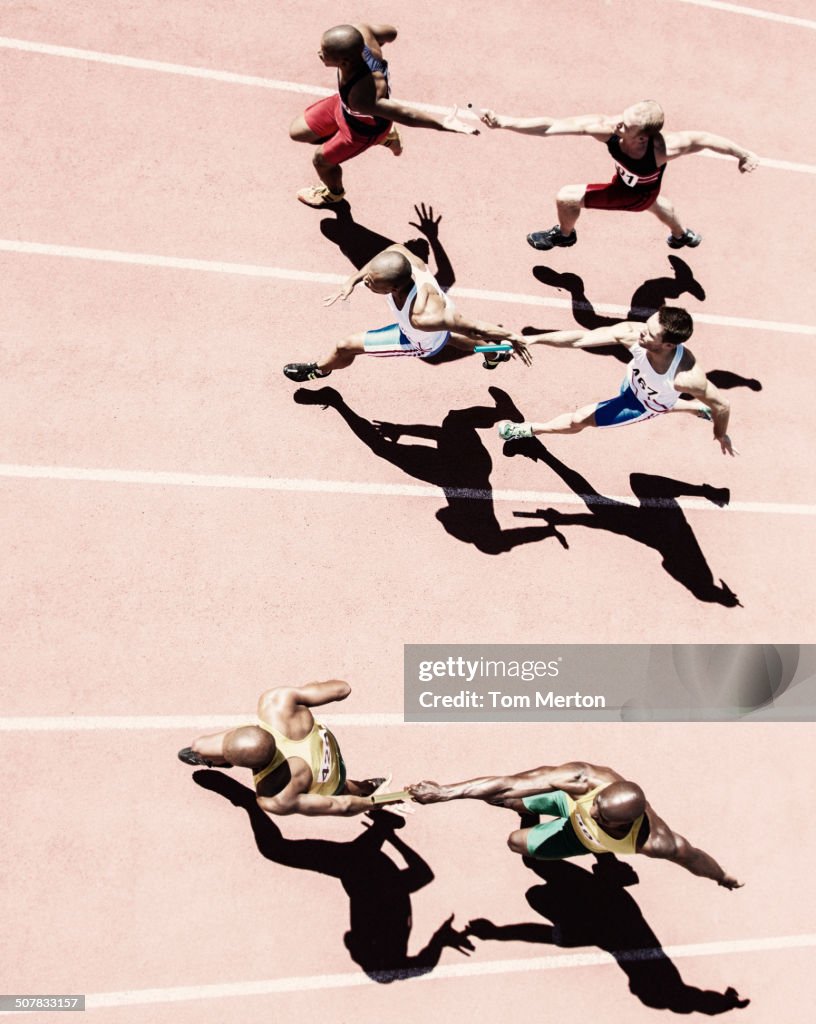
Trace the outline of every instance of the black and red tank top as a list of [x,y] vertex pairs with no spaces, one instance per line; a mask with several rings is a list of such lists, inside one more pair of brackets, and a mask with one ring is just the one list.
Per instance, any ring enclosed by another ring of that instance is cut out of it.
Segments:
[[624,153],[620,144],[620,138],[616,135],[612,135],[606,142],[607,149],[614,161],[618,176],[623,183],[630,188],[641,191],[659,190],[666,164],[658,167],[654,151],[654,137],[650,137],[644,157],[636,159]]
[[357,134],[370,137],[381,135],[390,128],[392,122],[386,119],[353,111],[349,104],[349,96],[352,88],[367,75],[377,72],[384,74],[386,85],[385,99],[390,96],[390,87],[387,61],[372,54],[368,47],[363,47],[362,56],[367,67],[341,86],[338,79],[338,89],[344,118],[349,127]]

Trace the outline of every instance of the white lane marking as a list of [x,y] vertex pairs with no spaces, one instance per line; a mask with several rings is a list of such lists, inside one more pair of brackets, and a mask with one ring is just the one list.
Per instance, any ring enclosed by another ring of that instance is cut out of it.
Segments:
[[65,46],[41,43],[0,36],[0,48],[82,60],[91,62],[212,80],[229,83],[316,96],[332,95],[335,90],[312,85],[303,85],[298,83],[174,63],[133,57]]
[[[228,83],[321,97],[333,94],[335,90],[323,87],[180,64],[77,48],[36,42],[7,37],[0,37],[0,48],[87,61],[148,71],[167,73]],[[816,175],[816,166],[779,160],[761,156],[761,166]],[[416,108],[438,114],[448,114],[452,106],[437,105],[407,100]],[[781,15],[774,19],[809,27],[816,27],[816,23],[800,19],[790,19]],[[759,17],[773,17],[765,12],[757,12],[751,8],[736,9],[741,13],[749,13]],[[478,114],[463,108],[459,114],[466,119],[477,119]],[[716,6],[732,10],[736,5],[708,3],[708,6]],[[696,155],[719,156],[720,154],[701,153]],[[703,2],[703,0],[685,0],[685,2]]]
[[[50,257],[68,258],[191,271],[266,278],[332,285],[342,284],[348,276],[334,274],[295,270],[271,266],[197,259],[82,247],[0,239],[0,251]],[[572,310],[572,300],[520,293],[455,287],[450,290],[451,297],[500,302],[510,304]],[[713,325],[811,336],[816,334],[816,325],[801,324],[718,315],[694,311],[695,322]],[[597,314],[626,317],[630,307],[599,302],[591,307]]]
[[[521,959],[474,962],[439,966],[426,974],[420,970],[384,971],[380,976],[381,980],[411,980],[429,982],[451,979],[549,971],[570,968],[612,965],[620,961],[641,961],[727,955],[806,948],[816,946],[816,933],[789,936],[732,940],[669,946],[658,949],[626,950],[614,955],[603,951],[580,953],[559,954]],[[359,972],[329,975],[318,975],[158,989],[148,989],[92,994],[86,996],[86,1009],[91,1010],[107,1007],[243,997],[281,993],[365,987],[379,985],[378,981]]]
[[[81,715],[51,716],[11,716],[0,718],[0,732],[44,732],[170,730],[195,729],[223,729],[234,728],[245,724],[252,718],[251,714],[238,715],[217,715],[93,716]],[[321,714],[320,719],[325,725],[343,729],[353,727],[386,727],[416,724],[445,724],[441,723],[405,723],[402,713],[348,713],[344,714]]]
[[781,23],[809,29],[816,29],[816,21],[764,10],[752,7],[719,0],[673,0],[673,2],[682,2],[702,7]]
[[0,477],[35,480],[52,480],[100,483],[306,493],[321,493],[431,498],[453,497],[463,499],[576,506],[589,505],[626,505],[633,508],[680,508],[691,511],[715,510],[720,513],[739,513],[812,516],[816,511],[815,505],[766,502],[734,502],[722,509],[704,498],[650,499],[595,494],[581,495],[571,492],[546,492],[517,490],[452,488],[445,490],[438,486],[264,477],[51,466],[0,464]]

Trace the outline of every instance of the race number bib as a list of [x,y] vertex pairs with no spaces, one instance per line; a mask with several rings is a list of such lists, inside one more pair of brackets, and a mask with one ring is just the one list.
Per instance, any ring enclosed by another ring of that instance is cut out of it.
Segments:
[[625,185],[629,187],[634,187],[639,183],[639,179],[637,175],[631,172],[615,161],[615,165],[618,175]]
[[327,781],[330,777],[333,765],[333,761],[331,745],[327,730],[321,729],[320,734],[322,745],[321,765],[318,774],[317,782],[322,783]]

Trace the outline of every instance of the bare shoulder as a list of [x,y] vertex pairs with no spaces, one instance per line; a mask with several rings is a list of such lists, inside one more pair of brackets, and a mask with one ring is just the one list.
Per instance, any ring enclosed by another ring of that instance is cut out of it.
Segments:
[[291,813],[299,797],[308,791],[312,781],[312,773],[308,764],[299,757],[290,757],[273,772],[259,783],[257,793],[257,803],[264,810],[270,813],[284,814]]
[[643,327],[641,322],[623,321],[622,322],[609,328],[616,341],[630,348],[639,341]]
[[693,353],[689,350],[685,349],[678,368],[675,378],[675,383],[677,387],[685,387],[698,389],[706,387],[707,379],[703,370]]
[[645,855],[656,858],[666,858],[675,855],[677,842],[675,835],[665,822],[655,813],[651,806],[647,804],[646,814],[649,825],[649,832],[648,837],[639,851]]
[[595,123],[589,126],[588,134],[599,141],[605,144],[615,132],[619,119],[616,115],[600,115]]
[[697,362],[696,358],[689,348],[684,347],[684,349],[677,372],[682,373],[693,371],[697,368]]
[[368,23],[358,23],[353,26],[360,32],[363,37],[365,44],[374,56],[381,57],[382,53],[380,47],[380,42],[375,32],[375,26]]
[[445,298],[440,293],[429,284],[425,283],[417,289],[417,293],[412,306],[412,313],[428,315],[433,315],[444,312],[445,307]]

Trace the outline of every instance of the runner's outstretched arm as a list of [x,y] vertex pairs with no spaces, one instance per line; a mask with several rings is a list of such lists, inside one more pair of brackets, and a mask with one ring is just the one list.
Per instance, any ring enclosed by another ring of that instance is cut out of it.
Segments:
[[665,134],[666,155],[669,160],[685,155],[708,149],[721,154],[735,157],[738,161],[738,167],[741,173],[749,173],[756,169],[760,161],[756,154],[727,138],[706,131],[682,131]]
[[598,114],[583,115],[567,118],[536,117],[522,118],[500,115],[490,109],[484,109],[479,112],[482,122],[491,128],[503,128],[524,134],[540,136],[569,135],[588,135],[604,141],[614,132],[617,121],[614,116]]
[[636,331],[633,331],[633,325],[627,322],[618,324],[597,328],[593,330],[572,330],[548,332],[537,335],[526,335],[525,339],[529,345],[540,344],[556,347],[567,348],[590,348],[618,343],[630,348],[637,339]]
[[741,888],[743,884],[731,876],[706,852],[693,846],[689,841],[663,824],[657,836],[652,836],[640,852],[652,858],[668,860],[681,866],[693,874],[716,881],[718,885],[731,889]]
[[459,799],[478,799],[495,805],[519,809],[518,804],[523,798],[557,790],[561,790],[572,795],[583,795],[596,786],[617,780],[621,777],[607,768],[602,768],[583,762],[570,762],[559,766],[544,766],[514,775],[481,777],[454,784],[441,785],[427,780],[407,787],[414,800],[423,804],[449,801]]

